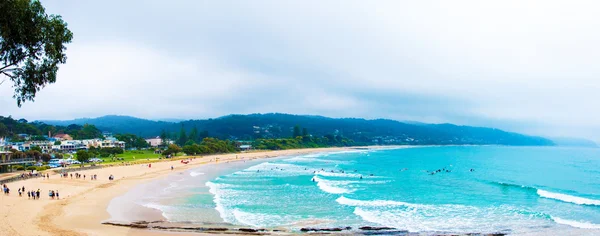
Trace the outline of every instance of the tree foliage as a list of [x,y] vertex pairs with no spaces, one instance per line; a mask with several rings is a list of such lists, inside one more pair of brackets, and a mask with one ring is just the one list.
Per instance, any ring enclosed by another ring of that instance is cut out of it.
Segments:
[[80,150],[76,152],[76,158],[79,162],[83,163],[88,161],[90,158],[90,153],[88,151],[82,150]]
[[175,155],[183,150],[182,149],[182,148],[175,144],[170,144],[166,150],[162,152],[162,155],[166,156],[171,155]]
[[43,162],[47,162],[51,160],[51,155],[46,153],[45,153],[41,155],[41,159]]
[[195,144],[187,145],[183,147],[182,151],[188,155],[202,155],[224,153],[231,153],[239,151],[239,146],[236,142],[228,140],[221,140],[214,138],[204,138],[199,144]]
[[186,133],[183,125],[182,124],[181,129],[179,135],[179,137],[177,141],[177,144],[181,146],[185,145],[186,141],[187,143],[188,137],[187,138]]
[[[39,0],[2,0],[0,6],[0,78],[7,77],[13,84],[15,98],[19,107],[26,101],[33,101],[38,91],[48,84],[55,82],[59,64],[65,64],[67,59],[65,52],[67,44],[71,42],[73,35],[60,15],[48,15]],[[0,84],[5,82],[7,78],[0,80]]]
[[125,143],[127,148],[135,148],[139,149],[143,148],[147,148],[149,145],[144,138],[137,136],[133,134],[116,134],[115,137],[116,138],[120,141],[126,142]]
[[17,135],[20,134],[27,134],[31,136],[31,140],[42,140],[46,139],[42,135],[48,134],[49,130],[53,134],[68,134],[75,139],[85,139],[102,138],[102,132],[93,125],[89,124],[80,125],[58,126],[54,126],[39,122],[29,122],[24,119],[16,120],[11,117],[6,117],[0,116],[0,137],[7,137],[11,139],[11,141],[22,141],[22,138]]

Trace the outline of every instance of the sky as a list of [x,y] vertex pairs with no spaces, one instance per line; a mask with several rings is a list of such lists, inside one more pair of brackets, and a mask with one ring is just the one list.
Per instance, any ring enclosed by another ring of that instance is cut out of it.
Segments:
[[187,119],[212,118],[230,114],[268,113],[275,112],[343,117],[378,118],[494,127],[534,135],[580,137],[600,141],[600,51],[600,4],[596,1],[283,1],[204,1],[200,0],[154,1],[115,1],[41,0],[47,12],[61,15],[75,35],[72,43],[67,45],[67,63],[60,66],[56,83],[49,85],[37,94],[35,102],[27,102],[20,109],[16,106],[10,82],[0,85],[0,115],[30,119],[67,119],[115,114],[152,119],[170,118]]

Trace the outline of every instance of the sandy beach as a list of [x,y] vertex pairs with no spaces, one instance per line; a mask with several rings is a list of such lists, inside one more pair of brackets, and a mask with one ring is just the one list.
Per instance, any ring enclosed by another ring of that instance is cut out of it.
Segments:
[[[125,166],[116,166],[82,171],[77,173],[86,175],[86,179],[62,178],[57,174],[50,172],[50,179],[41,178],[22,180],[6,184],[11,190],[9,195],[2,195],[0,209],[2,216],[2,222],[0,226],[0,235],[143,235],[173,234],[167,232],[139,230],[123,227],[100,224],[110,218],[107,207],[112,199],[124,194],[134,186],[172,174],[204,165],[211,165],[243,160],[267,158],[281,156],[333,151],[349,150],[347,148],[321,148],[317,149],[305,149],[228,154],[197,157],[188,164],[183,164],[179,160],[158,162],[152,163],[151,168],[144,167],[140,164]],[[24,187],[26,191],[41,189],[40,199],[36,200],[28,199],[27,194],[19,197],[17,189]],[[48,194],[49,189],[60,192],[60,200],[51,200]],[[150,209],[139,214],[157,216],[156,212]],[[97,174],[97,180],[90,180],[89,176]],[[109,182],[108,175],[114,175],[115,180]],[[172,165],[175,170],[170,170]]]

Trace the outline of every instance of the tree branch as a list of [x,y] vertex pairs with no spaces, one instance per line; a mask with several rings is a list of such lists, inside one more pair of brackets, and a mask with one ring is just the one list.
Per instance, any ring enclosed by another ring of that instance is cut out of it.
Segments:
[[3,71],[4,69],[9,67],[12,66],[16,65],[18,63],[13,63],[8,65],[7,65],[1,68],[0,67],[0,71]]
[[12,79],[16,78],[15,77],[14,75],[11,75],[7,73],[4,71],[0,71],[0,75],[1,74],[7,75],[6,76],[11,78]]

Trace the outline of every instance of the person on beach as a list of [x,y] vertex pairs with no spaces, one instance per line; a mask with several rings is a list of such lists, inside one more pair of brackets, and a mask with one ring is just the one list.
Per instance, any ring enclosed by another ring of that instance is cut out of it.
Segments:
[[28,195],[28,199],[31,199],[31,192],[28,191],[27,194]]
[[175,167],[171,166],[171,170],[175,169],[173,168]]
[[40,197],[40,189],[38,189],[36,193],[36,198],[39,199]]
[[46,174],[46,178],[49,179],[49,174]]
[[18,194],[20,198],[22,195],[21,189],[18,189]]
[[23,185],[22,190],[22,192],[25,192],[25,187]]
[[86,176],[87,175],[83,175],[83,179],[85,180]]

